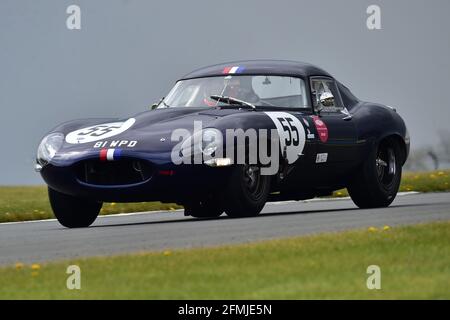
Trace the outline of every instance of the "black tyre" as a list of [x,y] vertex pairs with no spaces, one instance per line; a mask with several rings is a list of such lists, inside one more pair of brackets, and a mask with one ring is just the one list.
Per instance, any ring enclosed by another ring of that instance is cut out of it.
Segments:
[[399,146],[394,140],[387,139],[382,141],[371,153],[368,158],[350,184],[347,189],[354,203],[361,208],[365,208],[388,207],[393,201],[398,191],[401,179],[402,169]]
[[103,203],[75,197],[58,192],[48,187],[48,193],[51,206],[55,216],[60,224],[68,228],[78,228],[87,227],[95,221],[99,213]]
[[246,217],[258,215],[265,205],[270,189],[270,176],[266,175],[261,175],[261,171],[259,167],[252,165],[242,165],[236,167],[231,176],[225,193],[224,204],[226,214],[231,217]]
[[205,199],[184,204],[185,216],[192,216],[198,218],[210,218],[219,217],[224,211],[222,203],[222,197],[219,195],[208,195]]

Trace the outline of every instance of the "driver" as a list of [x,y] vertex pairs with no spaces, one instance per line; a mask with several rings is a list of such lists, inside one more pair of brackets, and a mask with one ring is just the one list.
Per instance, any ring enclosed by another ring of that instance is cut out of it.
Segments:
[[252,78],[247,76],[243,77],[239,76],[235,76],[228,79],[228,83],[225,88],[223,95],[231,97],[252,103],[258,102],[260,99],[253,89],[252,84]]

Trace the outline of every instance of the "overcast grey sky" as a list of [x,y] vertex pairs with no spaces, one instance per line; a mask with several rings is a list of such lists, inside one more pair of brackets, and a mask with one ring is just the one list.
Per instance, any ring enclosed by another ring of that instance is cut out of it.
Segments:
[[[305,61],[319,65],[345,84],[361,99],[393,105],[404,118],[410,131],[413,148],[436,141],[438,128],[448,128],[450,108],[447,96],[450,90],[450,0],[387,1],[363,0],[266,1],[256,0],[181,0],[177,1],[101,0],[92,1],[74,0],[0,0],[0,133],[1,137],[0,184],[23,184],[44,182],[33,170],[36,147],[43,135],[59,123],[76,118],[95,117],[123,117],[139,112],[166,94],[177,78],[198,67],[231,60],[269,58]],[[68,30],[66,26],[66,9],[71,3],[81,7],[81,30]],[[381,7],[381,30],[368,30],[366,26],[366,9],[371,3]]]

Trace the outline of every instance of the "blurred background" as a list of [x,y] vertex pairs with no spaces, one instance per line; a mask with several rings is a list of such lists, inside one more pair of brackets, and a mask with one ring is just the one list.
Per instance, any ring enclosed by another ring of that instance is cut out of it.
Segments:
[[[290,1],[232,0],[223,1],[201,0],[178,1],[108,0],[87,1],[79,0],[1,0],[0,5],[0,185],[39,184],[44,183],[33,169],[36,148],[43,135],[59,123],[77,118],[98,117],[126,117],[145,110],[168,92],[175,80],[192,70],[206,65],[240,59],[284,59],[304,61],[319,65],[345,84],[362,100],[378,102],[395,107],[405,120],[411,135],[412,153],[407,165],[407,170],[424,170],[450,167],[449,119],[450,111],[446,97],[450,87],[450,42],[448,20],[450,0],[401,0],[393,1],[341,0]],[[377,4],[381,10],[381,30],[369,30],[366,25],[368,5]],[[66,27],[67,9],[72,4],[81,8],[81,30],[70,30]]]

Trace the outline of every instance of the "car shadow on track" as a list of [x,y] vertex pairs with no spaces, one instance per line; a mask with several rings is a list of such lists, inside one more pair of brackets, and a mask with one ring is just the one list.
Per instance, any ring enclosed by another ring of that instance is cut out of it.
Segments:
[[[231,218],[223,214],[222,216],[214,218],[198,218],[188,217],[169,220],[151,221],[130,222],[124,223],[111,223],[99,225],[94,225],[89,228],[119,227],[128,226],[151,225],[161,225],[175,223],[191,223],[195,222],[199,223],[207,221],[222,220],[250,219],[263,219],[268,217],[277,216],[300,215],[305,215],[323,213],[327,213],[350,211],[360,211],[364,212],[370,210],[374,211],[386,209],[386,208],[365,209],[353,208],[342,208],[338,209],[322,209],[316,210],[294,211],[282,212],[278,213],[274,212],[262,213],[260,215],[253,217]],[[393,205],[388,208],[414,207],[431,205],[429,204],[406,204],[404,205]],[[376,214],[376,212],[372,212],[371,214]]]
[[89,228],[115,227],[125,226],[142,225],[163,224],[178,223],[203,222],[207,221],[222,220],[230,220],[253,219],[260,219],[266,217],[275,216],[298,215],[314,214],[315,213],[326,212],[343,211],[358,210],[358,208],[346,208],[342,209],[320,210],[295,211],[276,213],[261,213],[259,216],[249,217],[233,218],[229,217],[224,214],[219,217],[209,218],[201,218],[187,217],[179,219],[168,220],[154,221],[142,221],[138,222],[118,223],[107,224],[90,226]]

